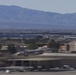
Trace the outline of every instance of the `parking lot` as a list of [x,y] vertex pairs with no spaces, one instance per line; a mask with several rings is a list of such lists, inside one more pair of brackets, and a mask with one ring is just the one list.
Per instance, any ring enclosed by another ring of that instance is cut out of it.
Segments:
[[[76,70],[72,71],[66,71],[54,72],[13,72],[9,73],[9,74],[9,75],[72,75],[76,75]],[[8,75],[8,74],[8,73],[5,73],[4,71],[0,71],[0,75]]]
[[[43,70],[39,69],[33,70],[27,69],[29,70],[24,70],[24,68],[22,67],[3,67],[5,68],[1,67],[3,68],[0,70],[0,75],[9,75],[7,74],[12,75],[76,75],[76,69],[72,68],[57,68],[59,67],[54,68],[50,68],[50,70],[42,69]],[[8,71],[11,71],[7,73],[6,71],[10,70]]]

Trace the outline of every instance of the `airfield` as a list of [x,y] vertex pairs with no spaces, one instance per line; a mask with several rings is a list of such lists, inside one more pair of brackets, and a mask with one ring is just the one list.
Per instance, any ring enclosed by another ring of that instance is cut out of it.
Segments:
[[72,71],[66,71],[54,72],[12,72],[8,74],[3,71],[0,71],[0,75],[76,75],[76,70]]

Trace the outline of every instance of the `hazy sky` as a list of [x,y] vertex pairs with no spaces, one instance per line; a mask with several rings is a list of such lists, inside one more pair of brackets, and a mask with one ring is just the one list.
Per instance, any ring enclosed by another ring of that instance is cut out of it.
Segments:
[[39,10],[49,11],[53,12],[64,13],[76,13],[76,0],[0,0],[0,5],[14,5],[23,7],[28,8]]

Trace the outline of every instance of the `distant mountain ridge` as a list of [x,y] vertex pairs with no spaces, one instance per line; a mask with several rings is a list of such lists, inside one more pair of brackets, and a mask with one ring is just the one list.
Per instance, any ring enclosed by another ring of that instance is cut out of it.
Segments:
[[35,10],[24,8],[16,6],[10,6],[0,5],[0,28],[11,28],[15,29],[13,28],[17,29],[21,28],[22,29],[34,29],[32,28],[37,29],[66,29],[64,28],[69,29],[75,29],[76,27],[76,13],[68,14],[70,13],[64,14],[57,13],[51,12],[47,12]]

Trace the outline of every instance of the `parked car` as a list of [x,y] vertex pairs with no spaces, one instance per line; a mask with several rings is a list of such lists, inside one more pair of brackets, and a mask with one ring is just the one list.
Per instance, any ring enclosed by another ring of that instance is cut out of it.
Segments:
[[64,70],[65,69],[69,69],[71,67],[68,65],[63,65]]

